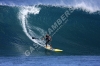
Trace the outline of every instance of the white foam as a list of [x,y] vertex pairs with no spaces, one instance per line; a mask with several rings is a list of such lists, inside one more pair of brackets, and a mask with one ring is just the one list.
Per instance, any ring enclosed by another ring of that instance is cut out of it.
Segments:
[[[68,2],[64,0],[60,0],[59,2],[53,3],[52,2],[52,6],[56,6],[69,7],[74,7],[76,9],[81,9],[87,12],[94,13],[92,12],[100,11],[100,8],[98,4],[96,4],[98,3],[92,0],[86,0],[88,1],[84,0],[74,0],[70,2]],[[48,5],[50,5],[49,3]],[[98,0],[98,2],[99,2],[99,1]]]
[[[39,14],[40,8],[33,6],[24,6],[20,8],[19,17],[19,19],[21,23],[24,33],[26,34],[29,39],[38,44],[44,47],[44,45],[40,44],[38,40],[33,40],[32,37],[27,30],[28,29],[27,26],[29,26],[27,22],[29,22],[27,20],[28,14],[35,14],[33,15]],[[33,34],[35,33],[32,31],[30,31],[34,33]]]
[[[5,5],[16,6],[14,5],[19,6],[17,5],[21,6],[22,4],[22,6],[29,5],[44,5],[48,6],[46,5],[57,6],[70,7],[74,7],[78,9],[79,7],[81,9],[92,13],[93,12],[100,11],[100,7],[99,7],[100,5],[99,1],[100,2],[99,0],[71,0],[73,1],[66,0],[62,0],[54,1],[56,0],[44,1],[40,1],[38,0],[32,3],[32,1],[27,1],[29,2],[26,1],[22,2],[22,1],[19,3],[17,3],[13,1],[14,2],[8,1],[7,2],[7,3],[3,1],[4,2],[0,2],[0,5]],[[29,7],[28,6],[28,8],[29,8]]]
[[78,3],[74,3],[76,4],[72,7],[79,8],[80,8],[91,13],[94,12],[98,11],[99,9],[100,11],[100,8],[92,4],[92,5],[88,3],[82,2]]

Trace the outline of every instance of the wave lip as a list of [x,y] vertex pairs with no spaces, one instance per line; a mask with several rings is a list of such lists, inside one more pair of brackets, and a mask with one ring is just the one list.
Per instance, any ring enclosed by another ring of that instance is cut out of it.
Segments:
[[99,6],[100,2],[99,4],[100,1],[88,0],[89,1],[83,0],[78,1],[80,0],[71,0],[73,1],[65,0],[56,0],[58,1],[54,0],[49,1],[45,0],[40,1],[42,0],[36,0],[32,1],[30,0],[26,1],[20,0],[22,1],[7,1],[3,0],[5,1],[0,1],[0,5],[5,5],[16,6],[20,5],[18,6],[24,6],[37,5],[43,5],[48,6],[46,5],[57,6],[61,7],[59,6],[68,7],[73,7],[77,9],[79,8],[88,12],[92,13],[93,12],[100,11],[100,6],[99,8],[100,4]]
[[77,3],[73,6],[76,8],[80,8],[86,11],[93,12],[100,11],[100,8],[97,6],[91,4],[87,4],[84,2],[80,2],[82,3]]

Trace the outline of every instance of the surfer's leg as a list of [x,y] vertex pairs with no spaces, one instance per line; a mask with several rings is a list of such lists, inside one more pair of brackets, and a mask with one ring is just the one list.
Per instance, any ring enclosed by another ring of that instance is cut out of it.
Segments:
[[51,40],[48,40],[48,44],[50,45],[50,48],[52,48],[51,44]]
[[52,49],[51,43],[49,44],[51,48]]
[[49,45],[49,40],[47,40],[45,44],[46,44],[46,48],[48,43]]
[[46,48],[49,41],[47,40],[45,44],[46,44]]

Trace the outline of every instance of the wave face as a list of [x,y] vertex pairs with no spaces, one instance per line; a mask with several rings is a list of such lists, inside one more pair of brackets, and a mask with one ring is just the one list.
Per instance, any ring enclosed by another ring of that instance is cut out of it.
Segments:
[[[99,10],[95,11],[90,10],[90,11],[74,7],[65,7],[57,6],[45,5],[27,6],[16,6],[0,5],[0,55],[3,56],[21,55],[25,55],[26,50],[27,51],[30,51],[31,54],[29,54],[33,56],[36,55],[44,55],[48,54],[53,55],[100,55],[100,40],[99,42],[100,36],[100,12]],[[67,22],[66,23],[62,25],[62,27],[58,30],[53,31],[50,35],[52,35],[52,41],[51,43],[54,48],[59,48],[65,51],[61,52],[63,53],[58,53],[46,51],[43,49],[45,41],[37,40],[33,40],[31,37],[33,36],[37,38],[40,38],[45,35],[45,34],[48,30],[49,27],[50,29],[52,24],[53,25],[61,16],[63,14],[67,11],[71,12],[70,8],[74,10],[73,11],[67,18]]]

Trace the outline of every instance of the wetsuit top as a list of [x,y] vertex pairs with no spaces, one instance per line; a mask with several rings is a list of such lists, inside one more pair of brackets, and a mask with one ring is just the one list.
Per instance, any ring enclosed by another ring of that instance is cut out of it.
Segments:
[[51,40],[51,37],[46,35],[46,40]]

